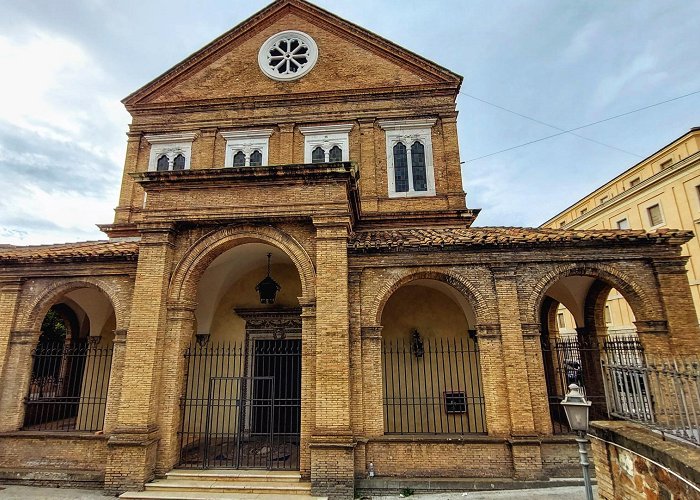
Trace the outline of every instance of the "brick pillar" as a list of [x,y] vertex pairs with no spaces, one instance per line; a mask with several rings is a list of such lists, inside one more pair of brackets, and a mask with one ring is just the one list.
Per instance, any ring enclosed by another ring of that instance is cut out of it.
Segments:
[[476,324],[479,353],[480,369],[482,377],[482,393],[485,401],[486,429],[490,436],[508,436],[510,432],[510,408],[505,380],[504,360],[501,342],[501,332],[499,324]]
[[441,124],[443,141],[445,164],[445,168],[447,184],[446,189],[448,200],[449,208],[454,209],[465,208],[466,206],[464,189],[462,185],[462,180],[458,139],[457,124],[457,116],[455,112],[455,115],[441,116]]
[[24,399],[27,394],[32,367],[31,353],[39,337],[40,332],[24,331],[12,331],[9,338],[7,360],[5,371],[6,376],[0,388],[0,432],[9,432],[21,429],[23,425],[24,413]]
[[127,132],[127,147],[125,159],[125,166],[121,184],[120,195],[118,206],[115,210],[115,223],[131,223],[132,202],[137,204],[137,200],[133,200],[135,183],[129,174],[136,172],[138,159],[141,136],[141,132]]
[[279,164],[290,164],[294,163],[294,150],[293,152],[294,144],[294,133],[295,123],[284,123],[279,125],[280,133],[278,158]]
[[361,329],[362,341],[362,363],[361,367],[363,390],[362,397],[364,432],[364,437],[375,437],[384,435],[383,388],[383,381],[381,351],[381,338],[382,326],[366,326]]
[[498,304],[505,374],[505,384],[510,410],[511,438],[510,442],[513,455],[514,477],[518,479],[534,479],[542,476],[541,452],[534,420],[534,415],[530,389],[525,343],[520,318],[519,302],[517,290],[517,276],[514,268],[510,267],[492,268],[495,281],[495,286]]
[[672,350],[668,330],[668,322],[665,320],[639,320],[634,322],[638,336],[644,348],[646,354],[655,358],[668,359],[672,356]]
[[316,242],[316,263],[317,267],[316,296],[316,401],[315,428],[310,442],[312,494],[334,498],[352,498],[354,489],[354,442],[351,429],[350,407],[351,403],[348,285],[348,270],[347,243],[349,224],[346,218],[313,218],[317,229]]
[[315,423],[316,378],[316,310],[315,299],[307,297],[299,297],[299,302],[302,309],[301,315],[302,325],[302,370],[301,403],[300,455],[300,473],[303,479],[308,480],[311,476],[311,455],[309,445]]
[[360,155],[361,161],[360,184],[360,196],[362,200],[362,207],[364,211],[375,212],[378,210],[377,192],[378,183],[376,175],[375,130],[375,119],[359,119],[360,135]]
[[541,342],[541,328],[540,324],[523,323],[521,326],[524,344],[532,407],[536,432],[541,435],[551,435],[553,430],[549,411],[549,402],[544,370],[544,363]]
[[659,293],[664,309],[667,322],[672,353],[677,356],[690,355],[700,355],[700,334],[697,317],[688,281],[686,264],[687,256],[663,260],[654,260],[654,272],[657,278]]
[[10,336],[15,320],[18,305],[21,294],[23,279],[18,279],[14,280],[0,282],[0,386],[4,385],[3,373],[7,360],[9,349]]
[[143,484],[153,479],[154,475],[158,440],[160,436],[158,430],[160,370],[162,366],[162,347],[166,326],[166,300],[173,248],[172,226],[167,224],[159,225],[139,226],[142,235],[139,247],[139,257],[133,294],[129,328],[127,337],[120,405],[117,424],[108,442],[110,450],[105,475],[105,488],[112,492],[143,488]]
[[110,373],[108,396],[105,415],[104,433],[109,434],[113,431],[117,424],[118,418],[118,411],[121,400],[121,395],[122,381],[124,370],[124,365],[126,346],[126,341],[127,329],[118,329],[114,331],[112,362]]
[[168,304],[167,321],[167,333],[168,345],[162,355],[161,394],[161,401],[158,424],[160,429],[161,438],[159,443],[156,467],[156,475],[163,475],[174,467],[178,463],[179,451],[178,432],[180,428],[181,418],[180,398],[183,396],[185,388],[185,363],[184,354],[186,349],[194,337],[196,303],[189,301],[181,301]]
[[214,160],[215,141],[217,132],[217,128],[207,128],[201,130],[197,138],[193,143],[193,147],[191,165],[191,169],[198,169],[218,167],[223,167],[223,164],[219,165],[215,165]]

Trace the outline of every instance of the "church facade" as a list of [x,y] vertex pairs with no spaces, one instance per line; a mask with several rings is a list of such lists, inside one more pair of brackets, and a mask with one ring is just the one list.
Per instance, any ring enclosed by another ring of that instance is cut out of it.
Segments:
[[114,222],[101,226],[109,241],[0,249],[0,473],[6,478],[100,486],[111,492],[134,490],[176,468],[296,470],[314,494],[351,499],[357,482],[369,476],[535,479],[576,474],[579,457],[557,406],[571,374],[555,345],[557,304],[565,300],[577,320],[582,349],[575,353],[596,416],[606,418],[598,365],[605,342],[604,304],[611,287],[617,289],[633,308],[639,348],[658,355],[698,352],[698,328],[681,248],[693,235],[686,231],[590,230],[470,227],[479,211],[467,208],[461,178],[455,104],[462,77],[303,0],[278,0],[123,100],[133,118],[128,135],[123,181]]

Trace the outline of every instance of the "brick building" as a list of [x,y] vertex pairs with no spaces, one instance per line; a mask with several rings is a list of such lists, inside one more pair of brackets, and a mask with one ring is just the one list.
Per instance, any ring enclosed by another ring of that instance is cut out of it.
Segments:
[[128,136],[124,174],[114,223],[102,226],[110,241],[0,249],[0,472],[6,477],[103,485],[109,492],[135,489],[175,468],[279,469],[297,471],[314,493],[350,499],[355,482],[373,469],[377,476],[534,479],[575,474],[579,461],[556,408],[568,375],[551,348],[549,334],[559,300],[568,297],[582,320],[578,335],[596,348],[577,353],[592,396],[596,382],[596,357],[604,335],[603,306],[611,286],[623,294],[634,311],[640,343],[648,351],[664,354],[698,349],[698,328],[680,246],[693,235],[687,231],[623,231],[469,227],[479,211],[467,208],[461,180],[455,102],[463,78],[302,0],[278,0],[123,100],[133,119]]

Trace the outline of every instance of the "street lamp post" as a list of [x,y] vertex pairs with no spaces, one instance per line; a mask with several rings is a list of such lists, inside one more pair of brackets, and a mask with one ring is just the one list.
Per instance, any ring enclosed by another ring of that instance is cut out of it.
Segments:
[[593,496],[590,478],[588,455],[586,447],[587,442],[585,436],[588,429],[589,419],[589,410],[591,405],[590,401],[586,400],[580,387],[575,384],[570,384],[569,390],[561,404],[564,408],[570,428],[577,433],[576,440],[578,444],[580,456],[580,462],[583,470],[583,474],[586,491],[587,500],[593,500]]

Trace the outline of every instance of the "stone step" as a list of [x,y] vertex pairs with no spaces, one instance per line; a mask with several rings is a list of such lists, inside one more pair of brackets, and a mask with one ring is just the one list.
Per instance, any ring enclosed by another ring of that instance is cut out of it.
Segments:
[[[123,494],[118,498],[128,500],[286,500],[291,497],[287,494],[274,494],[266,493],[262,494],[246,493],[195,492],[146,491],[139,492],[128,492]],[[293,496],[294,500],[327,500],[327,497],[315,497],[300,494]]]
[[278,482],[251,481],[235,480],[210,480],[205,478],[195,479],[180,479],[169,478],[153,481],[145,485],[145,491],[195,492],[234,493],[253,493],[257,494],[266,493],[291,495],[310,494],[311,484],[307,482]]
[[217,481],[275,482],[297,482],[301,480],[301,476],[299,472],[295,471],[279,471],[257,470],[225,470],[223,469],[201,470],[176,469],[166,473],[166,478],[171,479],[204,480]]

